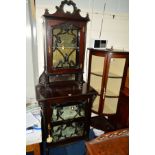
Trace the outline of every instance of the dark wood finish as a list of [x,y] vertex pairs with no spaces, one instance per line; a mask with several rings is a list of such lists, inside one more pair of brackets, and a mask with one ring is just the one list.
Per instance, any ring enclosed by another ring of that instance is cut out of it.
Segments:
[[[86,33],[86,27],[87,23],[89,20],[89,16],[83,17],[80,15],[80,11],[76,6],[76,5],[73,1],[68,1],[66,0],[62,1],[60,7],[56,6],[57,11],[53,14],[50,14],[46,8],[43,16],[44,34],[44,67],[45,71],[43,73],[44,76],[39,77],[44,79],[39,81],[44,81],[44,83],[49,83],[49,76],[57,74],[63,74],[70,73],[77,74],[79,77],[83,72],[85,47]],[[79,56],[77,62],[78,60],[79,67],[75,68],[74,68],[54,69],[53,66],[52,62],[53,58],[53,51],[52,46],[53,48],[52,33],[52,28],[54,27],[65,23],[70,24],[79,28],[80,33],[79,44]],[[64,12],[64,10],[63,10],[65,5],[71,6],[73,7],[73,11],[72,13],[68,12]]]
[[[129,83],[128,73],[129,59],[129,53],[126,51],[117,51],[109,49],[102,50],[98,50],[90,48],[89,49],[90,53],[89,58],[88,78],[88,84],[90,84],[90,78],[91,74],[102,77],[101,88],[100,94],[98,94],[100,97],[99,103],[99,107],[98,111],[91,110],[97,114],[99,114],[99,117],[93,118],[93,122],[92,123],[93,127],[104,130],[105,131],[112,131],[118,129],[125,128],[129,127],[129,89],[128,83]],[[103,113],[104,103],[104,88],[106,89],[108,77],[109,70],[111,57],[112,58],[125,58],[126,60],[123,75],[122,77],[112,77],[115,78],[122,78],[121,88],[120,89],[120,93],[118,97],[118,101],[117,110],[115,114],[113,114]],[[91,73],[91,69],[92,57],[93,55],[101,57],[104,57],[104,61],[103,74],[101,75],[93,73]],[[105,118],[105,116],[108,116],[108,119]],[[110,123],[112,125],[107,125]],[[105,123],[104,125],[101,123]],[[103,125],[98,125],[101,124]]]
[[[64,0],[59,7],[56,7],[57,11],[53,14],[49,14],[47,8],[43,16],[44,24],[44,70],[42,74],[39,78],[39,83],[36,87],[36,97],[38,102],[42,109],[41,113],[42,117],[42,138],[46,145],[46,150],[47,154],[50,147],[58,145],[62,145],[81,139],[88,139],[90,124],[91,110],[92,104],[97,94],[97,92],[86,83],[83,79],[84,60],[86,33],[86,25],[89,20],[88,14],[86,17],[81,17],[75,3],[71,1]],[[71,26],[77,27],[78,31],[78,35],[76,40],[79,40],[79,46],[76,57],[76,67],[64,67],[60,68],[53,65],[53,55],[55,47],[52,38],[53,33],[52,29],[61,25],[67,33],[66,29],[69,30],[65,23]],[[77,115],[68,118],[63,116],[64,110],[63,112],[60,110],[73,106],[75,114],[77,111]],[[70,137],[69,133],[64,133],[68,135],[63,136],[64,132],[68,127],[75,128],[75,132]],[[64,5],[73,6],[73,11],[72,13],[64,11]],[[72,76],[76,78],[71,79]],[[80,115],[77,117],[75,116]]]
[[114,116],[109,117],[109,121],[114,125],[116,129],[127,128],[129,128],[129,69],[126,77],[125,84],[125,85],[123,89],[120,94],[119,102],[116,115]]
[[129,133],[128,129],[121,129],[123,130],[119,130],[112,132],[107,133],[102,135],[91,141],[87,142],[86,141],[87,155],[116,155],[114,154],[121,155],[128,155],[129,153]]
[[[89,49],[90,53],[89,60],[88,79],[88,84],[90,84],[90,77],[92,73],[91,72],[91,65],[92,57],[93,55],[103,57],[105,58],[104,62],[103,73],[101,76],[102,77],[101,90],[100,95],[99,93],[100,97],[99,110],[95,112],[98,113],[100,115],[102,115],[102,113],[104,105],[104,99],[103,101],[104,93],[104,88],[106,89],[108,77],[110,64],[110,60],[113,58],[125,58],[126,60],[123,74],[121,86],[120,91],[121,93],[124,90],[125,86],[125,82],[127,74],[128,67],[129,63],[129,53],[124,51],[125,52],[120,51],[110,50],[111,49],[103,50],[98,50],[90,48]],[[107,115],[109,114],[104,114]],[[115,76],[114,78],[116,78]]]
[[[42,108],[42,116],[43,122],[42,120],[43,134],[43,141],[46,141],[46,139],[48,135],[48,131],[47,124],[51,124],[51,120],[52,112],[50,107],[53,105],[58,104],[64,106],[66,102],[68,106],[78,102],[86,101],[85,114],[85,118],[78,118],[73,120],[69,120],[69,122],[74,121],[84,121],[85,123],[85,129],[84,129],[86,134],[85,134],[81,137],[78,138],[78,139],[86,137],[85,138],[89,137],[88,136],[90,123],[90,119],[91,109],[92,103],[96,95],[96,91],[94,91],[94,89],[90,87],[88,87],[87,83],[83,83],[82,88],[80,83],[79,86],[77,82],[74,82],[74,84],[71,82],[68,83],[66,88],[66,86],[61,82],[58,83],[61,85],[52,87],[52,85],[48,86],[50,87],[52,91],[51,93],[42,85],[37,85],[36,88],[37,95],[37,99],[39,103]],[[47,145],[51,146],[59,144],[64,144],[64,141],[62,141],[55,144],[52,143]],[[61,121],[62,125],[63,124],[67,123],[67,121]]]

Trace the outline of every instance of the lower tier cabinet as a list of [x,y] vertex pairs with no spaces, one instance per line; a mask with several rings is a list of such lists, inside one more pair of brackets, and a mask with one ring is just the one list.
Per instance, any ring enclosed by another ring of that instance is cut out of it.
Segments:
[[[97,92],[91,87],[86,84],[88,83],[83,83],[81,87],[78,86],[80,85],[69,85],[68,89],[60,85],[59,86],[54,88],[51,84],[51,94],[49,90],[50,89],[50,85],[49,88],[44,88],[44,86],[40,85],[36,86],[37,98],[38,102],[41,107],[42,125],[42,139],[46,144],[47,151],[50,147],[61,145],[62,145],[78,140],[85,139],[87,140],[89,136],[91,113],[92,104],[95,99],[97,95]],[[62,94],[63,91],[63,96]]]

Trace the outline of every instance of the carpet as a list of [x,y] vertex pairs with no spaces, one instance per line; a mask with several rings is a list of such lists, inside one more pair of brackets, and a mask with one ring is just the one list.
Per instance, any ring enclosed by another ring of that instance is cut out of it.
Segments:
[[[50,155],[86,155],[86,151],[85,142],[84,140],[79,140],[81,141],[77,141],[73,143],[62,146],[52,147],[50,150]],[[96,137],[92,129],[91,129],[89,133],[89,139],[91,140],[95,138]],[[26,155],[33,155],[33,153],[26,153]],[[45,155],[45,152],[43,152],[43,155]],[[45,145],[44,146],[45,148]]]
[[[73,143],[65,145],[66,146],[60,146],[51,148],[50,151],[50,155],[86,155],[86,151],[85,142],[84,140],[79,140],[81,141],[77,141]],[[91,140],[95,138],[96,137],[92,129],[91,129],[89,133],[89,139]],[[45,153],[43,154],[45,155]]]

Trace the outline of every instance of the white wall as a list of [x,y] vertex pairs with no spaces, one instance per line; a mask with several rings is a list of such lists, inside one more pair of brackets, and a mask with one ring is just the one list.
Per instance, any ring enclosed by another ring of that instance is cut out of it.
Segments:
[[[90,21],[88,24],[87,29],[87,41],[86,48],[91,46],[91,40],[95,38],[99,38],[100,31],[101,29],[101,23],[103,17],[103,24],[101,36],[100,38],[108,40],[108,45],[109,49],[112,45],[114,49],[128,50],[129,46],[129,25],[128,27],[129,21],[129,7],[129,0],[73,0],[76,4],[79,9],[81,9],[81,15],[85,16],[87,12],[89,13]],[[44,64],[43,53],[43,45],[42,24],[42,20],[41,16],[44,14],[44,10],[45,8],[49,9],[49,13],[54,13],[56,9],[55,10],[55,6],[59,6],[61,2],[61,0],[36,0],[36,18],[37,26],[38,48],[38,59],[39,71],[39,75],[42,73]],[[105,2],[107,1],[105,11],[103,16],[103,10]],[[113,15],[115,15],[114,19]],[[86,79],[86,74],[85,77]]]
[[36,33],[35,18],[34,1],[32,0],[27,0],[26,3],[26,103],[33,102],[35,102],[36,97],[35,94],[35,86],[38,82],[38,64],[37,47]]

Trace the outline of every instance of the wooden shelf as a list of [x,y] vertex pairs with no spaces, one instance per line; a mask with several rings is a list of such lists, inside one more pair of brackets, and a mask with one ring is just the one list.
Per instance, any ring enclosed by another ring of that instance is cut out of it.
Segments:
[[[108,78],[122,78],[124,77],[113,73],[109,73]],[[102,78],[103,74],[102,72],[92,72],[90,73],[97,76],[101,76]]]
[[105,97],[113,97],[118,98],[119,96],[119,94],[117,94],[109,90],[107,90],[106,93]]
[[124,77],[113,73],[109,73],[108,78],[122,78]]

